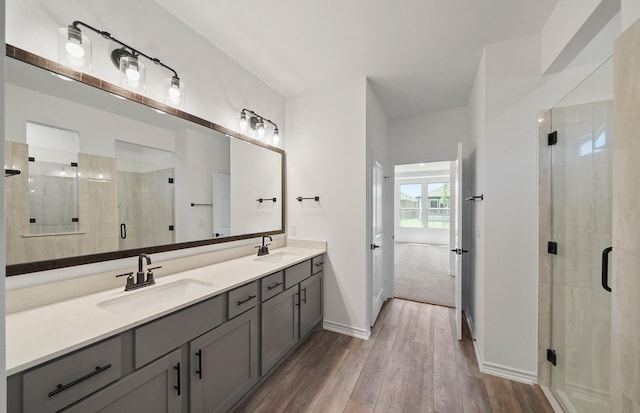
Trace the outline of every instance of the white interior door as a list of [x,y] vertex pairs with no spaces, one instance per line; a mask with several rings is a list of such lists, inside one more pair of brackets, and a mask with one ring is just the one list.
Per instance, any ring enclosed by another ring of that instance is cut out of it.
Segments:
[[455,189],[454,212],[455,238],[455,245],[451,252],[456,254],[455,277],[455,308],[456,330],[458,340],[462,340],[462,263],[464,250],[462,244],[462,190],[462,143],[458,143],[458,153],[457,153],[454,182]]
[[371,325],[373,326],[385,299],[384,255],[383,251],[384,233],[383,211],[384,193],[384,171],[382,166],[378,161],[374,161],[372,171],[372,242],[370,246],[371,250],[372,292],[371,303]]

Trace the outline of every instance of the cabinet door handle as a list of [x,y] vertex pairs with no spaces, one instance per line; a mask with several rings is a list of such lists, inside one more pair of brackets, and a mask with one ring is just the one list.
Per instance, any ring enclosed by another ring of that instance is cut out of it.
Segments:
[[272,284],[267,287],[269,291],[270,290],[271,290],[283,284],[283,282],[277,282],[273,284]]
[[61,384],[58,384],[55,390],[51,391],[48,395],[49,398],[68,389],[88,379],[109,369],[112,365],[110,363],[102,367],[96,367],[95,370],[65,385]]
[[305,286],[303,289],[302,287],[302,292],[304,292],[304,298],[302,298],[302,302],[306,304],[307,302],[307,289]]
[[237,302],[237,306],[239,306],[248,302],[253,299],[257,297],[256,295],[251,295],[246,298],[247,299],[239,300]]
[[295,303],[296,306],[300,306],[300,295],[299,293],[295,293],[295,299],[294,297]]
[[202,352],[203,351],[199,350],[196,352],[196,356],[198,360],[198,367],[195,373],[201,381],[202,377]]
[[123,222],[120,226],[120,235],[122,239],[126,239],[127,238],[126,229],[126,224],[124,223]]
[[177,390],[177,395],[180,396],[181,394],[181,364],[178,362],[176,366],[174,366],[175,371],[176,369],[177,379],[177,383],[175,387],[173,388]]

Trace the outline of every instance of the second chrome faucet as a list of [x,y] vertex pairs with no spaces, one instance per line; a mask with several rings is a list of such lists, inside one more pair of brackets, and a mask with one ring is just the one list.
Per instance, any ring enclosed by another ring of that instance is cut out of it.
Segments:
[[269,251],[268,246],[272,244],[265,244],[265,239],[268,238],[271,242],[272,240],[273,242],[272,237],[267,235],[262,237],[262,245],[260,246],[261,245],[254,247],[258,249],[258,254],[256,255],[261,256],[269,254]]

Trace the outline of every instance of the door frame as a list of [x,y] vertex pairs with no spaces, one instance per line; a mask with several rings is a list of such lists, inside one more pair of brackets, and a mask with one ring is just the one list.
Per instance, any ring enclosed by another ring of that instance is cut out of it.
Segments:
[[[388,279],[389,285],[389,297],[395,297],[395,290],[394,286],[395,278],[395,252],[393,246],[395,242],[394,236],[395,228],[395,197],[396,193],[395,166],[420,163],[447,162],[456,163],[456,159],[439,159],[396,162],[390,163],[388,175],[392,185],[387,185],[388,195],[390,198],[390,205],[385,212],[387,218],[386,223],[391,222],[386,226],[391,229],[389,238],[392,246],[387,248],[389,251],[388,258],[390,275]],[[460,189],[460,198],[457,204],[458,213],[463,221],[462,226],[465,234],[460,240],[459,248],[469,247],[466,245],[470,233],[467,227],[469,224],[469,218],[466,214],[466,209],[464,203],[464,191],[469,189],[465,180],[469,179],[463,171],[462,178],[459,183]],[[465,303],[466,274],[467,270],[469,264],[460,265],[460,271],[461,295],[459,305],[453,310],[463,312]],[[460,157],[461,169],[464,169],[464,158],[463,153],[461,150],[456,153]],[[453,175],[450,176],[451,187],[454,188],[453,179]],[[451,197],[452,197],[451,204],[455,203],[455,196],[452,192]],[[460,323],[465,323],[464,317],[460,316]],[[450,271],[453,270],[450,258]],[[468,254],[465,261],[471,259]],[[458,149],[459,142],[455,148]],[[452,210],[456,207],[452,205]],[[453,165],[451,169],[456,168]]]

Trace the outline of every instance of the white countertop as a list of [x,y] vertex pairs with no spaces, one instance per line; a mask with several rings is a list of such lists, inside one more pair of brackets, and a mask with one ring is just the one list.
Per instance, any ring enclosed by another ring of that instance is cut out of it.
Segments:
[[[99,292],[7,315],[6,320],[6,372],[8,376],[22,371],[65,354],[168,314],[308,259],[325,253],[327,249],[292,247],[285,247],[270,251],[271,256],[281,253],[298,254],[280,263],[274,263],[256,260],[256,256],[252,255],[162,277],[156,279],[156,285],[145,287],[138,290],[126,292],[123,289],[125,282],[123,277],[123,287]],[[203,284],[178,297],[159,300],[141,298],[142,305],[137,306],[136,310],[127,312],[110,310],[100,307],[98,303],[135,294],[145,295],[145,292],[181,280],[193,280],[211,284],[210,286]]]

